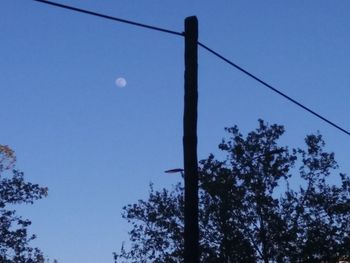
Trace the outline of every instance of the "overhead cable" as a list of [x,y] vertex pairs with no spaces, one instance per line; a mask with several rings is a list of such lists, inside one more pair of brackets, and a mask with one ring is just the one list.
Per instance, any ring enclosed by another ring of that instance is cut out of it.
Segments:
[[333,122],[312,110],[306,106],[280,91],[256,76],[244,69],[225,57],[207,46],[202,43],[198,42],[198,45],[202,47],[211,53],[227,63],[255,80],[271,90],[276,93],[280,95],[296,105],[303,109],[332,126],[339,130],[348,135],[350,135],[350,132],[341,127]]
[[[222,55],[210,48],[204,44],[198,41],[198,45],[217,57],[240,71],[250,77],[279,95],[303,109],[337,129],[346,134],[350,136],[350,132],[324,117],[313,110],[292,98],[256,76],[244,69]],[[181,36],[183,37],[185,35],[183,32],[179,32],[163,28],[158,27],[123,19],[102,14],[91,11],[78,8],[49,1],[43,0],[32,0],[34,1],[66,9],[74,11],[81,13],[87,14],[102,18],[132,25],[148,29],[170,34]]]
[[91,11],[78,8],[49,1],[43,0],[32,0],[34,1],[42,3],[49,5],[58,7],[69,10],[91,15],[98,17],[107,19],[136,26],[145,28],[170,34],[182,36],[185,34],[171,30],[158,27],[132,21],[111,16],[98,13]]

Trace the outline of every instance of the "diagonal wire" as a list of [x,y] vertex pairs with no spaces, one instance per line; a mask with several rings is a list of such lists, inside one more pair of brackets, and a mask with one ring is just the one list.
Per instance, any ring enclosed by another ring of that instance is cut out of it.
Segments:
[[296,105],[310,113],[320,119],[339,130],[344,133],[350,136],[350,132],[341,127],[328,119],[317,113],[311,109],[292,98],[284,93],[280,91],[256,76],[244,69],[225,57],[202,43],[198,42],[198,45],[205,49],[222,60],[229,64],[240,71],[252,78],[266,87],[285,98]]
[[[210,48],[204,44],[198,41],[198,45],[219,58],[225,62],[229,64],[243,73],[252,78],[264,86],[298,106],[308,112],[337,129],[346,134],[350,136],[350,132],[324,117],[308,107],[299,102],[282,92],[275,88],[271,85],[244,69],[222,55]],[[106,19],[128,24],[161,32],[181,36],[185,36],[185,33],[158,27],[123,19],[102,14],[91,11],[78,8],[49,1],[43,0],[32,0],[34,1],[42,3],[49,5],[58,7],[81,13],[87,14]]]
[[106,15],[87,10],[82,9],[66,5],[44,0],[32,0],[34,1],[42,3],[49,5],[54,6],[73,11],[86,14],[92,15],[98,17],[107,19],[136,26],[146,28],[152,30],[159,31],[165,33],[182,36],[184,36],[184,33],[177,32],[175,31],[162,28],[132,21]]

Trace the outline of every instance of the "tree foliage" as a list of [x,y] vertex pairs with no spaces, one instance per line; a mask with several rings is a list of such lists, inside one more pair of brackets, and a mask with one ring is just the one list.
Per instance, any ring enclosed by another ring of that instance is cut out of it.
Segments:
[[21,204],[31,204],[36,200],[43,198],[47,195],[47,188],[41,187],[39,185],[30,183],[25,181],[23,173],[18,170],[14,169],[16,160],[15,153],[8,146],[0,145],[0,263],[42,263],[44,260],[42,253],[38,248],[32,248],[29,244],[35,237],[35,235],[28,235],[28,228],[31,223],[32,222],[17,215],[15,210],[13,210],[14,205]]
[[[270,263],[301,262],[305,263],[336,262],[339,258],[350,256],[350,178],[344,174],[336,172],[338,166],[334,158],[334,153],[326,153],[324,140],[320,134],[306,135],[304,148],[290,149],[286,146],[279,146],[278,141],[285,131],[282,125],[269,125],[260,119],[258,128],[245,136],[240,133],[237,127],[227,128],[228,138],[220,142],[219,149],[227,155],[223,160],[218,160],[213,154],[199,163],[200,185],[200,238],[201,262],[259,262]],[[157,191],[151,186],[149,198],[124,207],[122,216],[132,224],[130,235],[130,248],[122,247],[120,253],[114,255],[116,261],[137,263],[150,262],[183,262],[184,205],[182,184],[178,184],[173,189]],[[301,182],[299,186],[295,186],[295,181]]]

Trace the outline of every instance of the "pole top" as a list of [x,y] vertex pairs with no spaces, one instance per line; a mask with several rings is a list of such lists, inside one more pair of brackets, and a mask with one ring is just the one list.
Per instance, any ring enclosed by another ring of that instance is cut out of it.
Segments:
[[196,16],[188,16],[190,17],[186,17],[185,20],[186,21],[194,21],[198,22],[198,20]]
[[190,38],[195,39],[196,42],[198,38],[198,20],[196,16],[190,16],[185,18],[185,37],[189,37]]
[[198,20],[196,16],[188,16],[190,17],[186,17],[185,20],[185,27],[188,27],[186,28],[191,27],[198,28]]

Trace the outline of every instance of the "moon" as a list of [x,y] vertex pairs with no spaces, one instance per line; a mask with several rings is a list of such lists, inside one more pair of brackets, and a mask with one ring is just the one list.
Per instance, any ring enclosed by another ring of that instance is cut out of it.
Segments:
[[118,87],[122,88],[126,86],[127,84],[127,82],[125,78],[121,77],[120,77],[116,79],[115,83]]

